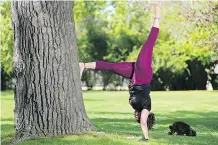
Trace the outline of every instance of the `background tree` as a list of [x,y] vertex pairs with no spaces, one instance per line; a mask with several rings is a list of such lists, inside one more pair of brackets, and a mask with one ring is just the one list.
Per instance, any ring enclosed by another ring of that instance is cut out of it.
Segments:
[[[153,90],[185,90],[206,89],[206,85],[209,80],[212,84],[214,89],[218,89],[218,75],[214,73],[214,67],[218,62],[217,58],[218,54],[218,37],[217,33],[218,25],[218,3],[215,1],[161,1],[162,8],[161,25],[161,30],[155,48],[153,59],[154,76],[151,85]],[[147,1],[76,1],[74,10],[77,39],[79,59],[85,62],[105,59],[104,60],[112,62],[129,61],[135,61],[139,51],[150,30],[151,24],[153,18],[150,14],[151,3]],[[2,39],[2,55],[1,59],[2,65],[2,82],[7,89],[11,79],[12,43],[10,21],[10,7],[8,2],[4,2],[1,6],[2,24]],[[110,83],[115,86],[123,84],[126,79],[118,79],[117,76],[111,73],[85,71],[84,75],[82,79],[90,89],[98,83],[106,88]]]
[[[153,86],[153,83],[161,88],[173,90],[189,89],[206,89],[206,84],[210,77],[210,71],[210,67],[217,63],[217,61],[212,60],[213,56],[218,56],[217,49],[217,10],[215,10],[217,3],[215,2],[199,2],[189,1],[187,2],[163,2],[163,6],[161,24],[161,30],[155,47],[153,63],[154,71],[154,77],[151,85]],[[136,51],[135,49],[130,55],[128,60],[133,60],[137,55],[140,48],[135,47]],[[147,6],[141,4],[140,7]]]
[[23,139],[38,136],[48,136],[69,134],[87,131],[94,129],[86,114],[83,102],[79,73],[79,68],[77,54],[77,48],[75,40],[75,35],[73,15],[72,2],[63,2],[41,1],[37,2],[31,1],[12,1],[12,21],[14,33],[14,56],[13,60],[14,70],[17,81],[15,92],[15,107],[14,111],[15,115],[15,127],[17,139]]
[[[104,59],[103,58],[107,53],[108,46],[107,42],[108,40],[107,36],[104,31],[104,27],[106,27],[106,23],[107,22],[102,19],[104,14],[103,11],[106,7],[106,1],[77,1],[74,8],[75,12],[75,19],[77,36],[77,42],[79,50],[79,55],[80,61],[85,62],[100,60]],[[100,75],[106,76],[103,74],[105,73],[88,70],[84,72],[82,79],[85,83],[89,90],[97,83],[95,82],[101,78],[102,77],[96,77]],[[103,83],[104,85],[104,80]]]
[[4,2],[1,2],[0,13],[1,18],[0,20],[1,34],[0,32],[1,44],[1,90],[11,89],[12,87],[12,63],[13,47],[12,36],[11,21],[10,2],[8,1]]

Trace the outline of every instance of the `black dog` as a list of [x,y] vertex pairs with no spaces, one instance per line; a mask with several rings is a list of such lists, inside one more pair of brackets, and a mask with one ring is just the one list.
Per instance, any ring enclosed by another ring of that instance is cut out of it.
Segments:
[[187,124],[183,122],[179,121],[180,122],[176,122],[172,124],[174,125],[170,126],[169,125],[170,131],[168,134],[169,135],[173,135],[176,131],[177,135],[182,135],[186,134],[186,136],[196,136],[196,131],[195,131]]

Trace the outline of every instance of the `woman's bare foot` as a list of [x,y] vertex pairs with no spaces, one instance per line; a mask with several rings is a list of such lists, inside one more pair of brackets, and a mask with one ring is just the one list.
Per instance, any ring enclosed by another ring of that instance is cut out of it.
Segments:
[[153,6],[154,12],[154,17],[158,17],[159,19],[160,15],[160,6],[158,4],[154,4]]
[[159,24],[160,14],[160,9],[159,5],[155,4],[153,6],[154,14],[154,18],[153,27],[159,28]]
[[80,79],[81,79],[83,72],[85,68],[85,63],[79,63],[80,69]]

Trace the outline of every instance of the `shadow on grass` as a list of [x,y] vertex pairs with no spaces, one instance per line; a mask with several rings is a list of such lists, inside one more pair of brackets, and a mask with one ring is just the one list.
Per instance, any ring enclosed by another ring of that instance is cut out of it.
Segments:
[[14,91],[12,90],[3,90],[5,91],[1,91],[1,96],[9,95],[13,95],[14,93]]
[[[156,125],[154,129],[149,133],[151,138],[157,143],[176,144],[174,143],[181,144],[196,144],[196,145],[200,144],[205,145],[203,144],[215,145],[218,139],[217,135],[218,127],[217,129],[218,112],[206,112],[184,111],[176,111],[174,112],[166,112],[163,116],[163,113],[159,114],[160,113],[155,113],[156,117]],[[132,119],[126,118],[107,118],[107,115],[120,114],[125,115],[129,115],[134,116],[130,113],[102,112],[97,112],[94,114],[99,114],[106,116],[103,118],[91,118],[91,122],[96,126],[98,131],[103,131],[107,133],[107,135],[113,134],[114,135],[122,135],[127,136],[132,135],[140,137],[142,133],[141,132],[139,124],[135,122],[132,116]],[[113,145],[118,144],[126,144],[120,140],[114,139],[107,137],[102,138],[100,135],[94,134],[96,135],[84,135],[78,138],[73,136],[68,139],[64,138],[59,137],[49,138],[39,138],[26,141],[21,144],[58,144],[109,144]],[[191,125],[197,132],[197,137],[175,136],[168,136],[167,134],[169,130],[167,127],[175,121],[183,121]],[[2,124],[2,144],[7,143],[14,135],[14,129],[12,124]],[[7,118],[1,120],[8,121],[13,121],[13,118]]]
[[107,133],[110,133],[122,135],[135,135],[137,136],[141,134],[139,126],[137,122],[136,122],[132,119],[117,119],[101,118],[94,118],[96,119],[91,119],[91,122],[96,126],[98,131],[103,131]]
[[13,138],[15,136],[14,125],[10,124],[1,124],[1,144],[3,145],[9,143]]
[[[63,136],[45,137],[38,137],[33,139],[29,139],[21,142],[16,143],[16,145],[32,145],[30,144],[39,145],[68,145],[66,144],[73,145],[89,145],[87,144],[96,145],[102,145],[100,144],[109,145],[113,145],[124,144],[124,141],[120,140],[112,140],[111,138],[104,136],[101,137],[97,135],[89,134],[85,134],[81,135],[67,135]],[[2,145],[5,145],[9,143],[9,141],[5,142],[3,140]],[[14,136],[10,137],[13,138]]]
[[[218,112],[203,112],[185,111],[177,111],[173,112],[169,112],[164,114],[155,113],[156,119],[156,124],[160,126],[155,129],[162,128],[161,126],[167,126],[168,130],[168,126],[172,124],[176,121],[181,121],[185,122],[193,127],[199,127],[213,130],[217,130],[217,126],[218,126],[217,122],[218,118]],[[91,119],[94,124],[101,130],[104,129],[108,129],[113,132],[120,132],[115,129],[113,129],[113,126],[118,128],[120,127],[124,129],[120,130],[125,132],[130,130],[134,130],[134,128],[139,124],[135,122],[132,113],[112,112],[91,112],[91,114],[97,114],[106,116],[109,115],[120,115],[118,114],[124,115],[128,115],[132,116],[132,119],[106,118],[95,118]]]
[[83,100],[87,102],[92,101],[106,101],[103,99],[85,99]]
[[[192,126],[197,128],[198,127],[214,130],[214,131],[217,130],[217,126],[218,126],[217,122],[218,118],[218,112],[203,112],[185,111],[174,111],[176,112],[171,112],[164,114],[166,115],[155,113],[156,119],[156,124],[162,126],[171,125],[173,122],[178,121],[183,121]],[[121,131],[127,132],[130,130],[135,130],[135,127],[139,125],[133,120],[135,119],[125,119],[101,118],[94,118],[92,119],[91,119],[96,126],[99,127],[100,130],[102,130],[102,128],[107,130],[108,129],[113,132],[119,132],[115,127],[113,130],[113,126],[118,128],[122,128]],[[94,114],[99,114],[107,116],[107,114],[110,115],[116,114],[129,115],[134,116],[130,113],[123,113],[117,112],[119,113],[113,112],[96,112]],[[158,129],[158,128],[159,127],[155,128]]]
[[[32,144],[37,145],[90,145],[88,144],[94,145],[98,145],[102,144],[107,145],[115,145],[122,144],[122,141],[115,141],[108,139],[100,139],[92,138],[86,139],[88,138],[84,138],[80,137],[82,138],[73,139],[68,139],[68,140],[57,137],[53,137],[55,138],[40,138],[28,140],[25,141],[17,144],[18,145],[28,145]],[[73,138],[73,136],[71,137]]]
[[[173,143],[171,141],[170,143],[170,138],[176,139],[184,144],[211,144],[209,145],[215,144],[215,143],[218,138],[215,134],[218,130],[217,126],[218,126],[217,122],[218,118],[218,112],[204,112],[184,111],[174,111],[176,112],[171,112],[164,114],[166,115],[155,113],[156,117],[156,124],[153,130],[149,133],[151,137],[158,140],[162,142],[162,143],[166,141],[166,138],[169,139],[169,144]],[[91,118],[92,123],[96,126],[98,131],[103,131],[107,133],[110,133],[122,135],[132,135],[139,136],[142,134],[140,128],[139,124],[132,119],[125,118],[121,119],[117,118],[113,119],[114,118]],[[187,123],[197,131],[197,137],[195,138],[183,136],[184,137],[178,136],[168,136],[167,134],[169,130],[168,126],[175,122],[176,121],[183,121]],[[97,112],[102,115],[107,116],[107,114],[119,114],[121,113],[111,112]],[[123,113],[127,115],[131,113]]]
[[166,114],[165,115],[156,113],[156,124],[160,124],[164,126],[165,125],[169,125],[173,124],[173,122],[177,121],[181,121],[185,122],[191,126],[191,127],[195,128],[204,129],[208,129],[212,131],[213,131],[217,130],[217,126],[218,126],[217,122],[218,118],[218,112],[203,112],[185,111],[177,111],[173,112],[170,112]]
[[3,118],[1,119],[2,123],[4,121],[12,121],[13,123],[14,119],[15,118]]
[[134,114],[133,113],[119,112],[90,112],[90,114],[99,114],[99,115],[103,114],[106,115],[104,114],[111,115],[119,115],[117,114],[124,115],[129,115],[133,116]]
[[8,97],[3,97],[2,96],[1,101],[6,100],[11,100],[9,101],[14,100],[14,98]]

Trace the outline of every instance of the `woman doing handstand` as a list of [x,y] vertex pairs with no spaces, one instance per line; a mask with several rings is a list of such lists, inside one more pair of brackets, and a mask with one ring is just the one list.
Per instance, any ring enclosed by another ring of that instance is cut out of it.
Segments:
[[139,122],[140,122],[141,127],[144,137],[139,141],[147,141],[148,139],[148,129],[147,122],[148,118],[151,108],[150,87],[150,83],[152,78],[153,73],[152,70],[152,58],[153,48],[159,33],[159,22],[160,10],[159,6],[155,5],[154,8],[154,19],[152,27],[149,35],[148,38],[143,45],[136,62],[126,62],[112,63],[104,61],[100,61],[84,63],[80,63],[80,74],[82,77],[82,73],[84,69],[99,70],[105,70],[113,72],[126,78],[131,79],[131,84],[129,87],[129,91],[130,95],[129,102],[131,106],[135,109],[135,119]]

